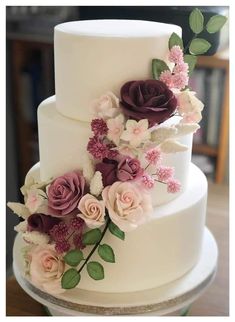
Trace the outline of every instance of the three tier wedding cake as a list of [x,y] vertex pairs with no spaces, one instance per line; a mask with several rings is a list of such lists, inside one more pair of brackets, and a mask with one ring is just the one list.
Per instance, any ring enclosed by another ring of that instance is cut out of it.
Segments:
[[[124,20],[90,20],[64,23],[55,27],[54,49],[55,61],[55,81],[56,95],[43,101],[38,109],[38,118],[40,161],[28,173],[21,191],[24,196],[24,204],[9,202],[8,206],[23,219],[15,228],[21,235],[25,244],[22,252],[25,262],[25,278],[37,288],[55,296],[66,292],[75,287],[82,290],[111,293],[134,292],[158,287],[181,277],[196,265],[200,256],[205,224],[207,193],[207,181],[204,175],[191,161],[193,133],[199,128],[203,104],[188,86],[188,80],[196,62],[196,56],[207,51],[211,45],[204,39],[194,38],[189,46],[184,46],[181,36],[181,28],[174,25],[146,21]],[[191,30],[195,27],[191,16]]]

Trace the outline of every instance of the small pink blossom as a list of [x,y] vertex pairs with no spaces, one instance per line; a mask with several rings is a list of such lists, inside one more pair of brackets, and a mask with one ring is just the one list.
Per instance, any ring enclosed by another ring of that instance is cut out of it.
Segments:
[[162,157],[161,150],[159,148],[155,148],[153,149],[152,149],[146,152],[145,159],[150,163],[148,164],[155,165],[159,162],[160,162]]
[[174,168],[172,167],[164,166],[160,166],[157,170],[156,174],[158,178],[159,181],[165,182],[172,178],[174,174]]
[[143,175],[141,179],[141,183],[144,188],[151,189],[154,187],[155,182],[154,180],[150,175],[146,174],[144,175]]
[[94,134],[97,135],[106,135],[108,131],[108,128],[106,122],[102,119],[93,119],[91,122],[91,128]]
[[176,64],[173,70],[173,74],[174,73],[176,74],[181,72],[185,73],[188,73],[188,68],[189,68],[188,64],[184,62],[179,62],[181,63]]
[[109,150],[107,146],[103,143],[101,139],[96,137],[92,137],[91,139],[90,137],[87,147],[87,151],[96,159],[102,160],[102,159],[107,157],[108,155]]
[[183,52],[181,48],[179,47],[181,46],[173,46],[170,51],[169,56],[169,61],[177,64],[183,62]]
[[131,146],[136,147],[143,143],[149,139],[150,139],[150,133],[148,130],[148,128],[149,124],[147,119],[142,119],[138,122],[134,120],[128,120],[126,124],[126,130],[122,133],[121,138],[122,139],[129,142]]
[[160,75],[160,76],[159,80],[166,84],[169,88],[172,88],[173,86],[173,76],[170,70],[167,70],[163,71]]
[[108,139],[112,141],[117,145],[119,144],[120,138],[121,135],[124,130],[124,118],[122,114],[121,114],[116,117],[107,121],[108,133],[107,135]]
[[168,193],[176,193],[180,191],[181,187],[181,185],[179,181],[175,179],[170,179],[169,181],[168,179],[167,185],[167,189]]
[[181,72],[179,73],[178,73],[172,76],[173,83],[173,87],[178,89],[182,89],[189,84],[188,83],[189,78],[187,73]]

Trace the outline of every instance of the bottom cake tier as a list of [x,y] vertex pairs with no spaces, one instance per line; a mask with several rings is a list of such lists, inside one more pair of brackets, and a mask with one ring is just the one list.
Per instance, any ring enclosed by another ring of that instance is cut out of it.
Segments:
[[[112,263],[104,262],[105,278],[99,281],[92,280],[84,269],[78,288],[91,291],[117,293],[141,291],[148,289],[155,288],[173,281],[179,278],[189,271],[197,262],[200,256],[204,230],[206,213],[207,193],[207,182],[206,178],[199,168],[191,163],[187,189],[176,199],[164,205],[154,208],[154,212],[151,218],[148,222],[132,232],[126,234],[125,242],[108,233],[105,236],[103,242],[111,245],[115,252],[116,262]],[[28,173],[26,180],[31,176],[37,179],[40,177],[40,167],[38,162]],[[98,255],[94,254],[91,260],[98,260]]]

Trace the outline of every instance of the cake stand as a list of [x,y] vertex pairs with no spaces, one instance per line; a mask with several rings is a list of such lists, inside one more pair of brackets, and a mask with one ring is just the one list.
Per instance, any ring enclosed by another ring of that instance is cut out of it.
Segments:
[[[216,272],[218,253],[217,245],[213,236],[209,230],[205,228],[202,250],[198,264],[190,271],[180,278],[172,282],[157,288],[137,292],[125,293],[103,293],[87,291],[77,288],[67,291],[61,295],[53,296],[46,293],[32,285],[24,276],[24,268],[23,259],[21,255],[21,249],[23,245],[23,239],[18,235],[16,237],[13,250],[14,256],[13,268],[16,279],[25,292],[37,301],[44,305],[49,315],[60,316],[76,316],[99,315],[151,315],[156,316],[172,314],[174,312],[179,311],[181,315],[186,315],[189,307],[206,289],[213,280]],[[179,313],[174,314],[179,316]]]

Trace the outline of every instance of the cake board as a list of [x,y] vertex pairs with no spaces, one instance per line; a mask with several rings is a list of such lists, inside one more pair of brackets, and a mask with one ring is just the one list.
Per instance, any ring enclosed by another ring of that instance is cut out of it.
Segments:
[[19,284],[24,290],[29,295],[47,308],[47,314],[55,316],[74,316],[103,315],[146,315],[158,316],[171,314],[179,310],[181,315],[186,315],[188,308],[207,288],[215,278],[218,255],[218,251],[216,242],[211,232],[206,227],[205,229],[201,256],[197,265],[182,277],[172,282],[157,288],[137,292],[127,293],[101,293],[82,290],[77,288],[56,296],[50,295],[35,287],[23,276],[23,261],[20,250],[23,242],[19,235],[16,237],[13,250],[14,254],[13,270],[16,278]]

